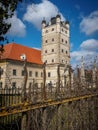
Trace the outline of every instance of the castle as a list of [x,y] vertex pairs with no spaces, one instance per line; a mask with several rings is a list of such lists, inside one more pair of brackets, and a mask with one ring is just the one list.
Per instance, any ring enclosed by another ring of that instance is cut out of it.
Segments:
[[24,64],[20,57],[23,54],[27,55],[26,56],[27,68],[28,74],[27,87],[32,85],[33,82],[36,82],[39,88],[43,83],[43,66],[45,63],[46,79],[46,84],[50,83],[50,82],[55,85],[57,82],[58,78],[58,74],[57,71],[59,66],[60,74],[60,79],[62,82],[63,84],[64,80],[64,71],[66,67],[66,66],[70,64],[70,31],[69,22],[67,21],[61,21],[61,17],[59,14],[55,17],[51,18],[50,22],[47,24],[45,20],[42,21],[42,46],[41,50],[39,50],[20,45],[21,44],[11,43],[7,44],[4,46],[4,50],[5,50],[0,60],[0,66],[2,69],[0,84],[0,88],[4,88],[5,86],[9,87],[10,86],[14,88],[18,86],[19,87],[23,86],[24,74],[23,66]]

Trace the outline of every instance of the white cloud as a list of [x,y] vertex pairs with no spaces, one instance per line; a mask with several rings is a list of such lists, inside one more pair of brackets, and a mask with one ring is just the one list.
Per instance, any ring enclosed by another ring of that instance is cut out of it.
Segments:
[[71,61],[72,65],[76,66],[78,63],[80,66],[80,61],[82,56],[83,56],[86,64],[88,64],[94,61],[94,59],[97,55],[97,62],[98,60],[98,40],[92,39],[88,39],[90,40],[83,41],[80,46],[80,49],[77,51],[75,51],[71,52]]
[[80,67],[81,63],[81,58],[83,55],[85,66],[88,66],[92,64],[93,62],[94,64],[94,60],[97,56],[97,65],[98,63],[98,52],[93,52],[95,51],[91,52],[93,51],[87,51],[82,50],[78,51],[75,51],[71,52],[71,65],[74,67],[76,67],[78,64]]
[[21,37],[25,36],[26,30],[25,31],[26,27],[25,24],[18,18],[17,17],[17,13],[15,12],[12,18],[10,18],[6,21],[9,23],[11,23],[11,28],[9,30],[7,34],[12,36],[16,36]]
[[80,60],[83,55],[83,57],[92,56],[90,57],[98,55],[97,52],[91,51],[81,50],[79,51],[75,51],[71,52],[71,56],[72,60],[75,59],[73,60],[79,61]]
[[92,39],[88,39],[90,40],[83,41],[81,45],[80,46],[82,49],[94,51],[98,50],[98,40]]
[[[45,18],[47,22],[48,21],[49,21],[51,17],[53,17],[57,15],[59,11],[56,5],[55,5],[51,2],[47,0],[42,0],[42,2],[38,4],[32,4],[27,7],[27,11],[24,15],[23,19],[33,24],[39,29],[41,28],[41,22],[43,18]],[[62,14],[60,13],[62,20],[64,20],[64,18]]]
[[98,32],[98,25],[97,27],[98,21],[98,10],[93,12],[88,16],[83,18],[80,24],[80,28],[81,32],[83,32],[87,35],[89,35],[95,33],[97,30]]

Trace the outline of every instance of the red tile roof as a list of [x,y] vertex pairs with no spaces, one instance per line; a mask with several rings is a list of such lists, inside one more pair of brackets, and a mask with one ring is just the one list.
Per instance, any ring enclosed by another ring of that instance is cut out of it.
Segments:
[[20,56],[23,54],[25,54],[27,58],[27,62],[39,64],[42,64],[41,57],[41,51],[36,49],[27,47],[19,44],[13,43],[8,43],[10,44],[6,44],[4,47],[4,51],[2,59],[6,59],[17,60],[21,61]]

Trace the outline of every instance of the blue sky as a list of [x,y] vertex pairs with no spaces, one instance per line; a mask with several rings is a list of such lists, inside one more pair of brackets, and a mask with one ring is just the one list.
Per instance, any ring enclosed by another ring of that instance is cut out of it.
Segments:
[[[14,15],[13,18],[12,18],[7,21],[12,23],[12,26],[8,34],[9,41],[12,42],[13,39],[15,42],[26,46],[38,48],[41,48],[41,22],[43,18],[45,18],[47,22],[52,18],[50,17],[56,16],[58,13],[61,14],[62,18],[62,20],[68,20],[70,23],[70,37],[71,53],[72,63],[73,61],[78,62],[81,56],[83,56],[86,58],[89,54],[89,57],[93,58],[96,56],[98,56],[98,0],[26,0],[26,2],[24,3],[19,4],[17,10],[16,10]],[[32,2],[32,1],[34,1],[33,5]]]

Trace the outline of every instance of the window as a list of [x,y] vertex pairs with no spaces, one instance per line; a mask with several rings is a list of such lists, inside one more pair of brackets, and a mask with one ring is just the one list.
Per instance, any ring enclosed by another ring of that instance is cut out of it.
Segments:
[[64,52],[63,48],[62,50],[62,54]]
[[35,72],[35,77],[38,77],[38,72]]
[[47,53],[47,50],[45,50],[45,53]]
[[16,73],[16,69],[13,69],[13,74],[15,77]]
[[52,31],[54,31],[54,28],[52,28]]
[[32,71],[29,71],[29,76],[32,77]]
[[54,49],[52,49],[52,52],[54,52]]
[[12,82],[12,89],[15,89],[16,87],[16,82]]
[[54,38],[52,38],[52,41],[54,41]]
[[68,51],[66,51],[66,54],[68,54]]
[[49,71],[48,73],[48,77],[51,77],[51,73]]
[[48,30],[46,30],[46,33],[48,33]]
[[64,63],[64,60],[62,60],[62,63]]
[[3,83],[1,81],[0,83],[0,89],[2,89],[2,87]]
[[62,38],[62,43],[64,41]]
[[54,59],[52,59],[52,62],[54,62]]
[[24,70],[22,70],[21,75],[24,76],[25,72],[24,74]]
[[67,40],[65,42],[67,45]]
[[67,34],[67,31],[64,32]]
[[62,33],[64,31],[62,28]]
[[46,40],[45,43],[48,43],[48,40]]

